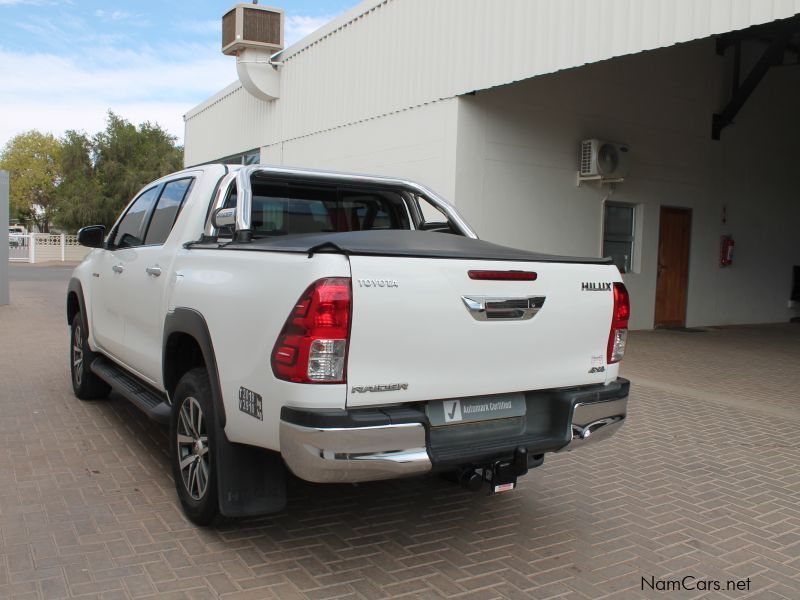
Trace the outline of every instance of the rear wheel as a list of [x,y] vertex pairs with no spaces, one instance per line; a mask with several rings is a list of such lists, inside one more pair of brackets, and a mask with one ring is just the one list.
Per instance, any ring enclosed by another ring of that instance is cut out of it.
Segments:
[[171,461],[176,490],[185,513],[190,520],[199,525],[206,525],[212,522],[218,514],[217,476],[215,466],[215,432],[213,424],[214,417],[210,383],[206,369],[198,368],[187,372],[178,383],[173,398],[170,432]]
[[86,330],[82,319],[82,315],[79,311],[73,318],[71,325],[70,344],[70,365],[72,384],[75,395],[81,400],[99,399],[107,397],[111,387],[91,371],[90,365],[98,355],[89,348]]

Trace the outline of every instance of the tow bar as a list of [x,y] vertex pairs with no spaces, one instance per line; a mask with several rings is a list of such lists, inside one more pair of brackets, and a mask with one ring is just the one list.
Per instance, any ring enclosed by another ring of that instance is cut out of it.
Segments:
[[[488,482],[490,493],[500,493],[515,490],[517,482],[517,478],[527,473],[529,469],[529,458],[527,448],[520,446],[515,449],[512,460],[498,461],[486,466],[465,468],[461,473],[458,480],[461,486],[470,491],[477,492],[482,488],[484,482]],[[536,463],[531,466],[539,466],[543,461],[543,454],[533,457]]]

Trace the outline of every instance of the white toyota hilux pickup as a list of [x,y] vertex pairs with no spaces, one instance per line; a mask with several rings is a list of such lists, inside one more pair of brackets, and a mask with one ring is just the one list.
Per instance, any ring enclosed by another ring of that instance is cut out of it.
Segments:
[[105,398],[112,389],[170,429],[171,464],[179,498],[189,519],[204,525],[218,516],[247,516],[282,510],[286,502],[285,469],[310,482],[363,482],[441,471],[459,480],[469,490],[509,491],[526,471],[541,464],[545,455],[609,436],[625,421],[629,383],[617,376],[627,337],[629,301],[618,270],[608,260],[545,255],[482,242],[453,207],[424,186],[401,179],[265,166],[206,165],[182,171],[149,184],[133,199],[107,235],[102,225],[82,228],[78,241],[94,249],[74,271],[67,297],[72,383],[78,399]]

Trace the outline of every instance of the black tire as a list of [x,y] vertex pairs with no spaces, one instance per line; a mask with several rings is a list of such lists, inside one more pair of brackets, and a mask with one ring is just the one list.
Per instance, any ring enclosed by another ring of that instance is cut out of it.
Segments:
[[82,400],[92,400],[105,398],[110,394],[111,387],[91,371],[90,365],[98,355],[89,348],[86,329],[80,311],[73,318],[70,329],[70,368],[72,384],[75,395]]
[[206,369],[198,368],[186,373],[180,380],[173,395],[169,439],[172,469],[177,493],[186,516],[195,524],[203,526],[211,524],[219,514],[218,503],[216,460],[216,433],[213,424],[214,414],[210,381]]

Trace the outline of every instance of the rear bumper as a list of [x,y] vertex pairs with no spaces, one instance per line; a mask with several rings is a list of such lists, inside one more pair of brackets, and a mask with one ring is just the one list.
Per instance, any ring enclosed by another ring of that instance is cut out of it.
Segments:
[[293,473],[303,479],[315,482],[356,482],[397,478],[424,473],[431,470],[431,462],[426,449],[425,428],[421,423],[345,428],[308,427],[282,421],[280,428],[281,454]]
[[509,459],[517,448],[526,447],[531,467],[540,464],[544,453],[572,449],[610,437],[626,419],[629,382],[621,378],[608,385],[586,386],[526,393],[526,416],[432,428],[422,405],[344,410],[319,410],[284,407],[281,414],[280,433],[281,454],[291,471],[300,478],[314,482],[357,482],[397,478],[425,473],[432,470],[484,464]]
[[598,402],[584,403],[576,403],[572,419],[572,440],[561,450],[569,450],[610,437],[624,424],[627,412],[627,397]]

